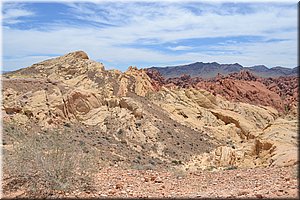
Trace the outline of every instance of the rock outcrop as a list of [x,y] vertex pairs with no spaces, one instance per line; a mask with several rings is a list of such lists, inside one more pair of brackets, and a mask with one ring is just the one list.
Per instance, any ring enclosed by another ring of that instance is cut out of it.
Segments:
[[[131,78],[131,84],[132,84],[131,89],[130,91],[133,92],[138,95],[143,97],[149,92],[154,91],[154,88],[151,83],[151,79],[149,77],[143,69],[138,70],[136,67],[131,67],[131,65],[125,73],[124,72],[124,77],[121,77],[128,79],[124,82],[127,83],[129,83]],[[132,81],[132,78],[133,79],[135,80]],[[122,83],[122,78],[121,81]]]
[[229,78],[225,78],[227,79],[215,80],[211,81],[199,82],[194,87],[201,89],[205,88],[214,94],[217,94],[222,96],[229,100],[233,100],[237,102],[241,102],[250,103],[256,105],[272,106],[280,111],[282,111],[284,107],[283,103],[280,96],[276,93],[267,89],[265,85],[257,81],[253,81],[237,80]]
[[192,77],[187,75],[183,75],[179,77],[174,77],[166,79],[160,75],[160,73],[154,69],[147,69],[147,73],[153,79],[153,84],[156,88],[164,86],[170,88],[190,88],[203,89],[208,91],[215,95],[220,95],[226,98],[227,100],[232,101],[248,103],[258,105],[270,106],[285,114],[290,113],[294,119],[297,115],[298,93],[298,82],[299,78],[295,76],[272,78],[261,78],[247,70],[244,70],[226,75],[219,74],[213,78],[205,79],[198,77]]
[[188,75],[166,80],[156,72],[131,67],[124,73],[117,70],[105,70],[104,66],[100,63],[90,60],[86,53],[79,51],[56,58],[44,61],[14,72],[5,74],[2,78],[2,103],[3,123],[7,126],[25,127],[26,131],[53,129],[68,127],[92,148],[96,148],[103,153],[105,162],[131,165],[136,167],[147,166],[151,168],[163,166],[168,167],[173,166],[194,169],[212,166],[219,168],[231,166],[240,167],[269,166],[281,166],[294,165],[297,161],[295,156],[297,151],[296,133],[297,125],[294,114],[288,117],[284,116],[281,112],[286,104],[291,102],[295,110],[297,98],[296,91],[298,87],[294,78],[289,86],[289,78],[271,79],[263,79],[246,72],[224,76],[220,74],[215,78],[210,80],[204,80],[200,78],[192,78]]
[[[170,90],[164,87],[160,91],[149,96],[149,98],[163,109],[170,113],[171,118],[201,132],[205,132],[212,138],[216,138],[218,147],[211,152],[198,155],[193,158],[183,166],[183,168],[194,169],[203,169],[213,166],[217,168],[226,168],[231,166],[240,167],[271,166],[282,166],[293,165],[297,163],[296,149],[297,147],[296,140],[297,120],[292,120],[279,118],[279,112],[272,107],[256,106],[245,103],[233,102],[228,101],[221,97],[209,96],[212,94],[200,92],[202,90],[190,89]],[[193,95],[189,95],[192,91]]]
[[86,53],[82,51],[76,51],[57,58],[50,59],[33,65],[30,67],[18,70],[12,73],[7,73],[6,76],[13,77],[20,77],[47,78],[54,80],[60,80],[64,81],[87,73],[87,72],[91,73],[97,71],[103,71],[104,69],[103,64],[90,60]]
[[226,168],[234,166],[242,168],[252,168],[260,166],[290,166],[298,163],[297,149],[298,145],[295,139],[297,138],[297,131],[298,125],[296,120],[290,121],[284,119],[278,118],[256,136],[242,143],[231,143],[232,146],[222,146],[218,147],[213,151],[209,153],[205,153],[199,156],[196,156],[187,163],[185,167],[195,170],[200,169],[208,169],[213,166],[215,167]]

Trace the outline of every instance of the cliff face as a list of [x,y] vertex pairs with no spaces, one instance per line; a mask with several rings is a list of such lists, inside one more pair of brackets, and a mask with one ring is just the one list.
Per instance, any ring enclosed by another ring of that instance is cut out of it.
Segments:
[[[288,118],[279,113],[289,103],[296,107],[297,97],[296,92],[298,87],[296,79],[291,78],[267,79],[257,77],[248,72],[242,72],[225,76],[220,75],[209,80],[204,80],[200,78],[193,78],[187,75],[170,79],[165,79],[156,71],[142,70],[132,66],[124,73],[117,70],[106,70],[102,64],[89,59],[86,53],[79,51],[56,58],[44,61],[23,69],[5,74],[2,78],[3,84],[2,92],[3,96],[2,109],[4,127],[16,126],[22,127],[29,132],[51,129],[56,130],[67,127],[80,137],[88,147],[95,148],[102,152],[106,162],[124,165],[138,166],[151,165],[151,167],[170,166],[175,162],[191,169],[204,168],[210,165],[221,168],[231,165],[243,167],[278,165],[293,165],[297,160],[297,145],[295,136],[297,128],[295,113]],[[278,136],[277,131],[285,134],[285,137]],[[10,128],[4,128],[4,135]]]

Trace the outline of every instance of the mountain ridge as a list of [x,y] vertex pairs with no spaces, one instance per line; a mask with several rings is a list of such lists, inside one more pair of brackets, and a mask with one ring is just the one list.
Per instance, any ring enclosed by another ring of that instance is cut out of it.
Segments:
[[257,65],[249,67],[245,67],[238,63],[230,64],[222,64],[215,62],[210,62],[206,63],[202,62],[197,62],[189,64],[172,66],[160,67],[151,67],[147,69],[154,69],[160,72],[160,74],[166,78],[172,78],[181,76],[185,74],[192,77],[211,78],[217,76],[218,74],[227,75],[235,72],[239,72],[243,70],[247,70],[251,72],[255,75],[262,77],[269,77],[292,76],[298,76],[298,71],[299,67],[289,68],[278,66],[269,68],[264,65]]

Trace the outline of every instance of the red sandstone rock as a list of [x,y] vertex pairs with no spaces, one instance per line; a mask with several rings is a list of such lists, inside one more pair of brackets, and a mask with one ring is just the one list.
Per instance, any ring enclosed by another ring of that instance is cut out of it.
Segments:
[[170,88],[189,88],[191,87],[199,89],[204,89],[210,92],[214,95],[220,95],[231,101],[237,101],[256,105],[271,106],[282,112],[286,113],[293,109],[297,109],[298,97],[298,77],[293,77],[265,78],[259,77],[246,70],[230,74],[226,76],[219,74],[216,77],[208,79],[197,77],[192,78],[188,75],[183,75],[179,77],[164,79],[158,71],[153,69],[148,69],[147,72],[148,76],[153,80],[153,84],[157,90],[163,86]]

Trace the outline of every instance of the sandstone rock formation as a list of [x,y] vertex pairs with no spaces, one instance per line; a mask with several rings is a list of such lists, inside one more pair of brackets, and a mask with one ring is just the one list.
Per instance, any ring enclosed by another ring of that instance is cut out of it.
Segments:
[[170,88],[190,88],[203,89],[208,91],[215,95],[220,95],[231,101],[241,102],[259,105],[270,106],[285,114],[290,113],[294,119],[297,115],[298,93],[298,82],[299,78],[295,76],[272,78],[262,78],[257,76],[246,70],[244,70],[226,75],[219,74],[215,77],[208,79],[203,79],[199,77],[193,77],[186,75],[166,79],[160,75],[160,73],[154,69],[147,69],[147,74],[153,79],[152,84],[156,87],[160,87],[164,86]]
[[192,159],[184,166],[193,170],[202,169],[209,169],[211,166],[225,168],[232,166],[236,166],[242,168],[251,168],[261,166],[289,166],[297,164],[298,162],[297,150],[298,146],[296,141],[298,125],[296,120],[290,121],[284,119],[278,118],[262,131],[258,134],[250,139],[247,140],[242,143],[231,141],[231,146],[223,146],[217,147],[214,151],[197,156]]
[[[123,164],[136,166],[143,165],[149,165],[154,168],[158,165],[169,165],[174,160],[187,161],[191,155],[213,150],[214,142],[207,139],[206,135],[184,126],[168,117],[167,113],[161,111],[156,105],[144,98],[146,94],[154,90],[150,79],[144,71],[131,67],[124,73],[114,70],[105,70],[101,64],[88,60],[84,53],[74,52],[61,57],[42,62],[21,70],[7,74],[3,78],[3,103],[2,107],[4,123],[8,126],[23,126],[29,131],[26,127],[39,127],[43,129],[59,129],[66,126],[74,130],[74,135],[79,134],[91,147],[95,146],[105,153],[108,163],[123,162]],[[110,146],[103,146],[109,140],[114,149],[113,151]],[[70,75],[70,68],[74,69]],[[91,129],[96,131],[91,134]],[[173,130],[174,125],[178,128]],[[76,66],[77,71],[72,67]],[[90,135],[85,135],[86,131]],[[118,159],[108,159],[119,157]]]
[[268,106],[269,105],[281,111],[283,110],[283,103],[279,95],[269,90],[261,83],[257,81],[234,80],[234,79],[227,78],[227,79],[216,80],[211,82],[198,82],[195,87],[198,88],[205,88],[209,91],[222,96],[229,100],[233,100],[239,102],[251,103],[251,104]]
[[[220,75],[212,80],[204,80],[184,75],[180,77],[166,80],[154,71],[149,71],[132,67],[123,73],[117,70],[105,70],[104,66],[100,63],[90,60],[86,53],[79,51],[56,58],[44,61],[14,72],[8,73],[2,77],[3,85],[2,92],[3,96],[2,109],[4,126],[23,126],[28,131],[33,130],[34,126],[38,130],[68,128],[74,131],[74,137],[79,138],[92,148],[95,148],[103,154],[103,160],[108,163],[129,165],[137,167],[146,166],[150,168],[163,166],[168,167],[179,167],[191,169],[212,167],[221,168],[230,166],[241,167],[294,165],[297,161],[296,155],[297,145],[296,139],[297,121],[294,114],[286,118],[281,112],[288,101],[296,110],[297,92],[296,79],[292,79],[292,90],[288,82],[289,78],[271,79],[262,79],[247,72],[225,76]],[[11,130],[5,127],[5,131]]]

